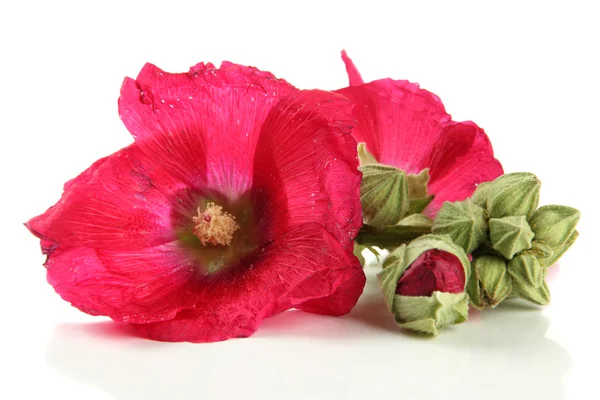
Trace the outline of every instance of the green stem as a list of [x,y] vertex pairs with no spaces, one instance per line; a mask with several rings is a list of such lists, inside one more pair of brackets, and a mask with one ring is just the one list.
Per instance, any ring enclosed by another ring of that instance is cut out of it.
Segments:
[[386,249],[392,249],[404,243],[407,243],[415,239],[420,236],[431,233],[431,228],[426,226],[405,226],[399,225],[380,227],[371,226],[365,224],[361,229],[356,239],[356,243],[365,246],[375,246]]

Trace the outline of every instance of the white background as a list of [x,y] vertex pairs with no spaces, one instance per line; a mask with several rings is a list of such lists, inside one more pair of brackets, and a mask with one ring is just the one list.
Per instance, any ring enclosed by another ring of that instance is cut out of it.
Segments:
[[[212,398],[313,399],[448,399],[584,399],[597,397],[599,249],[598,206],[599,63],[600,15],[593,1],[445,2],[312,1],[280,2],[249,1],[237,3],[217,0],[188,2],[3,1],[0,7],[0,206],[0,366],[0,399],[207,399]],[[147,60],[170,72],[183,72],[196,62],[228,60],[265,69],[301,88],[337,89],[347,83],[339,52],[345,47],[367,81],[388,76],[415,81],[440,96],[455,120],[474,120],[487,131],[507,172],[532,170],[542,179],[542,203],[565,204],[581,208],[580,239],[550,275],[553,304],[543,309],[515,301],[490,311],[471,314],[468,322],[448,330],[435,339],[424,339],[397,330],[387,314],[373,278],[376,266],[367,267],[370,280],[358,306],[348,317],[335,319],[291,311],[267,320],[253,338],[210,344],[172,344],[138,340],[104,319],[86,316],[62,301],[46,281],[38,242],[21,224],[59,199],[63,183],[97,160],[132,141],[118,117],[116,102],[123,76],[134,77]]]

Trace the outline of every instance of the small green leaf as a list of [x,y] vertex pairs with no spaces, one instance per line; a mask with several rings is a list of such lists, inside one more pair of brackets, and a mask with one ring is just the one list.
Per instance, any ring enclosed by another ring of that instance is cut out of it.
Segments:
[[462,247],[469,254],[478,247],[486,238],[486,232],[487,228],[483,209],[475,204],[469,199],[464,201],[452,203],[447,202],[442,205],[435,218],[432,231],[435,234],[444,234],[449,235],[453,242]]

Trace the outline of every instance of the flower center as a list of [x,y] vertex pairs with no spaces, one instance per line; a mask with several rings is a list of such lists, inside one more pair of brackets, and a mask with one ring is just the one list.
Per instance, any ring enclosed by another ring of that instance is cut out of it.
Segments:
[[236,221],[236,217],[227,212],[223,211],[222,207],[212,202],[209,202],[203,212],[199,207],[197,216],[193,217],[194,227],[193,232],[198,238],[203,246],[230,246],[235,232],[240,228]]

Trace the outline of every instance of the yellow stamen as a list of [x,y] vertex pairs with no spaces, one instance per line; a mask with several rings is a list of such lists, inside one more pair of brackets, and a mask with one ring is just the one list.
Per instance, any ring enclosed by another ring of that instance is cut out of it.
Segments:
[[198,215],[193,217],[194,227],[193,232],[200,240],[203,246],[214,246],[218,245],[229,246],[233,238],[234,232],[240,228],[235,220],[235,216],[223,211],[222,207],[212,202],[209,202],[203,212],[198,207]]

